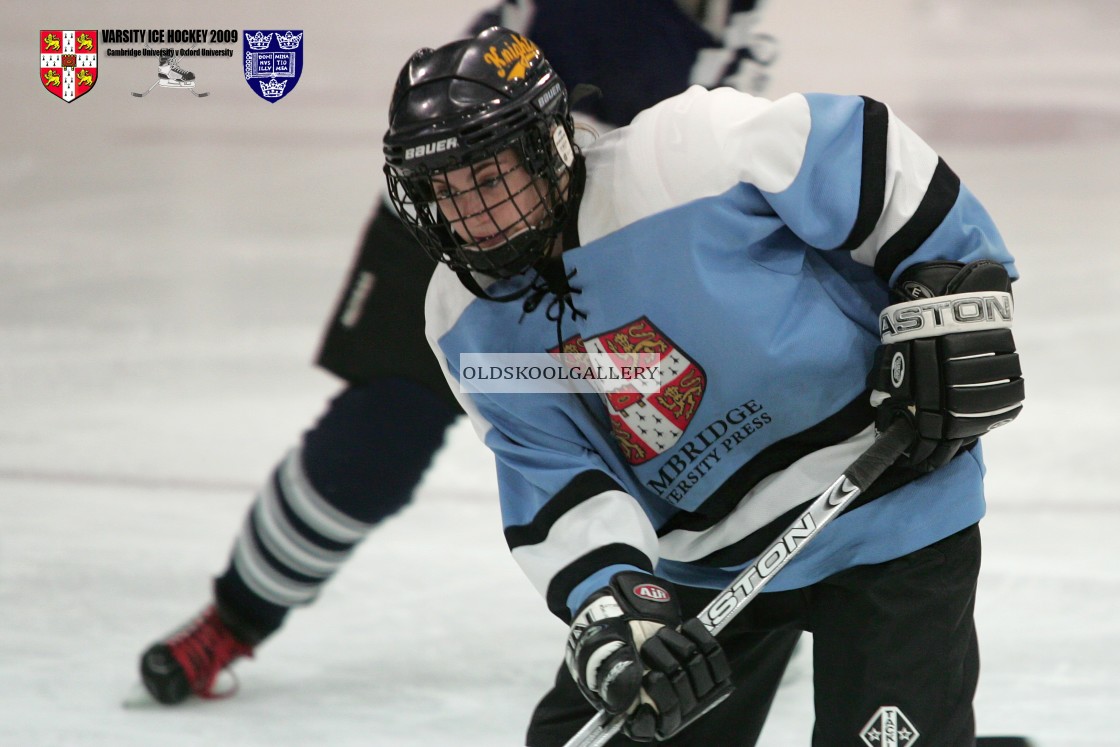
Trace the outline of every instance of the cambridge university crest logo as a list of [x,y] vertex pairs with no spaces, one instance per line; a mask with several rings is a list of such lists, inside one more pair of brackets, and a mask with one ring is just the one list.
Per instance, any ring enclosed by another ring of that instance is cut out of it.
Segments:
[[96,83],[97,75],[97,30],[40,30],[40,80],[48,91],[64,101],[69,103],[89,92]]
[[643,391],[628,382],[595,382],[607,407],[612,433],[625,459],[632,465],[642,464],[664,453],[680,440],[699,407],[706,387],[706,376],[702,369],[646,317],[641,317],[618,328],[592,338],[583,339],[574,337],[564,342],[563,347],[551,350],[552,354],[581,353],[610,357],[625,355],[648,354],[657,356],[660,362],[660,387],[653,391]]

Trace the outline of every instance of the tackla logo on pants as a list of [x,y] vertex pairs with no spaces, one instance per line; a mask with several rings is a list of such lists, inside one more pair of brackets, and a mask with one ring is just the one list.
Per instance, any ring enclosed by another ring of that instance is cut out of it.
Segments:
[[40,45],[41,65],[40,80],[49,92],[69,103],[91,90],[97,80],[97,30],[40,30]]
[[885,706],[880,708],[860,732],[863,742],[870,747],[910,747],[918,741],[920,735],[913,725],[901,710],[894,706]]

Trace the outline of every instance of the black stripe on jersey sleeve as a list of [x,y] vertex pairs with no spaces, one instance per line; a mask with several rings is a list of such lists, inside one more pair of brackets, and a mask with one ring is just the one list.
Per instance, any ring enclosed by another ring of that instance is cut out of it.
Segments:
[[917,250],[943,221],[956,202],[960,191],[960,180],[940,157],[925,194],[914,214],[882,247],[875,258],[875,272],[885,282],[889,282],[891,276],[900,263]]
[[767,476],[785,469],[803,457],[822,448],[836,444],[853,437],[874,422],[874,410],[870,404],[870,389],[864,391],[838,411],[811,427],[767,447],[732,475],[695,511],[679,513],[658,529],[657,536],[664,536],[673,530],[703,531],[712,527],[735,509],[746,494]]
[[855,250],[868,238],[877,224],[883,209],[886,183],[887,139],[889,113],[886,105],[867,97],[862,97],[864,101],[862,158],[860,192],[856,219],[847,238],[838,248],[847,251]]
[[506,542],[511,551],[521,546],[538,544],[544,541],[554,523],[570,510],[585,501],[607,491],[624,490],[613,478],[601,471],[590,470],[579,474],[546,503],[529,524],[506,527],[504,531]]
[[567,599],[574,588],[592,574],[608,566],[621,564],[634,566],[652,574],[653,568],[646,554],[630,545],[617,543],[600,547],[584,555],[565,567],[553,577],[549,585],[546,596],[548,607],[552,613],[567,623],[571,623],[571,614],[567,606]]

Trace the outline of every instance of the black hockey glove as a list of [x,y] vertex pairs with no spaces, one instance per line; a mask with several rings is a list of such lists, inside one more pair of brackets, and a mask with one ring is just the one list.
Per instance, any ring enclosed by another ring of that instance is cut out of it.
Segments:
[[610,585],[594,595],[575,617],[568,637],[566,662],[576,682],[591,704],[611,714],[630,713],[622,731],[635,741],[663,740],[686,726],[730,694],[730,667],[719,644],[698,619],[682,624],[679,606],[664,583],[647,573],[623,572],[612,577]]
[[950,261],[924,263],[905,270],[891,294],[897,302],[880,313],[881,342],[870,377],[873,388],[872,404],[877,407],[876,428],[882,433],[897,416],[910,420],[916,434],[906,464],[926,473],[945,464],[962,448],[983,434],[1014,419],[1022,409],[1024,387],[1011,329],[1013,305],[1008,274],[1001,264],[984,259],[967,265]]

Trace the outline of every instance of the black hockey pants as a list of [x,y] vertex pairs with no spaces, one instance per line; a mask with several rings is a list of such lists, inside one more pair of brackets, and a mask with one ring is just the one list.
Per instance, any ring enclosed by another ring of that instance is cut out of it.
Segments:
[[[704,747],[750,747],[756,742],[797,639],[803,630],[813,634],[814,701],[816,714],[812,747],[865,747],[869,744],[905,747],[915,742],[922,747],[968,747],[974,744],[973,698],[978,678],[978,652],[973,613],[980,558],[980,532],[976,525],[894,561],[849,569],[804,589],[764,594],[747,606],[719,636],[733,666],[736,690],[728,700],[664,745]],[[595,712],[578,691],[565,666],[561,666],[554,688],[537,705],[526,737],[529,747],[562,746]],[[713,595],[712,591],[677,587],[686,616],[696,614]],[[610,747],[635,743],[620,736],[610,741]]]

